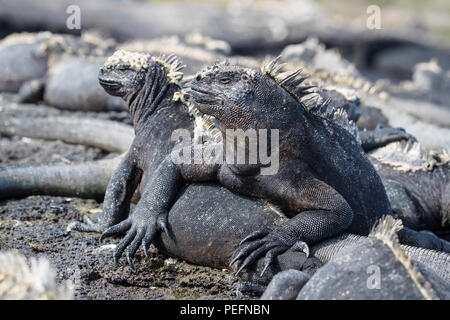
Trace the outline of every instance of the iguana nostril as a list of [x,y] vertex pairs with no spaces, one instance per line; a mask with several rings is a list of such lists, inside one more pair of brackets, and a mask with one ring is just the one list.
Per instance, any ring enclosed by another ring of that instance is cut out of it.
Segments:
[[196,77],[196,81],[200,81],[201,79],[201,75],[197,75]]

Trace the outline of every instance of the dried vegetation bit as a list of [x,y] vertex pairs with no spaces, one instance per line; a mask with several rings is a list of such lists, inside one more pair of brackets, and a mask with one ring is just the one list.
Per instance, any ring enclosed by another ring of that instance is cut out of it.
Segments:
[[370,152],[370,156],[382,163],[390,166],[402,172],[430,171],[439,166],[445,165],[450,161],[449,150],[446,148],[439,152],[433,151],[428,152],[423,150],[419,142],[408,142],[398,141],[390,143],[382,148],[376,149]]
[[57,285],[56,280],[56,273],[51,267],[49,261],[44,258],[32,258],[27,261],[26,257],[12,251],[0,252],[0,299],[29,299],[38,300],[73,299],[73,290],[69,282],[62,285]]

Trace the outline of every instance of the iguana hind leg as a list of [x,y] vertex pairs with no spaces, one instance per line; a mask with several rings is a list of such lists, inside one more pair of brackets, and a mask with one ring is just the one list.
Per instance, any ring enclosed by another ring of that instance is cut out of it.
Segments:
[[379,126],[374,130],[364,131],[360,131],[359,133],[361,141],[361,144],[365,152],[384,146],[392,142],[403,140],[407,140],[413,142],[417,142],[416,138],[412,135],[408,133],[402,128],[384,128],[383,126]]

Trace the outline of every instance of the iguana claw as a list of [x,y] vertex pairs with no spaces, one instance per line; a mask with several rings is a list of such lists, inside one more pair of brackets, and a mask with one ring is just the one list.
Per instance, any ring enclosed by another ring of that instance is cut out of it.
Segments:
[[251,233],[242,240],[239,244],[241,246],[246,242],[254,240],[263,238],[265,236],[269,233],[269,230],[259,230]]
[[70,222],[66,230],[70,232],[71,231],[73,230],[81,232],[95,232],[99,233],[104,231],[105,227],[98,221],[96,221],[92,220],[89,216],[85,215],[83,217],[83,222],[77,221]]

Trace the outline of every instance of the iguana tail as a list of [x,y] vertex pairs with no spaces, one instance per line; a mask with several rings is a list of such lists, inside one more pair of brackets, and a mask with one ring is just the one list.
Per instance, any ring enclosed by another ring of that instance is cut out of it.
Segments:
[[[400,245],[400,248],[414,261],[425,265],[435,272],[441,277],[450,283],[450,256],[448,253],[427,249],[405,245]],[[325,263],[331,260],[338,255],[344,250],[354,245],[358,241],[366,237],[353,234],[343,234],[343,235],[323,241],[311,247],[311,253],[323,263]]]

